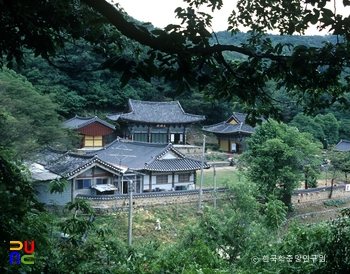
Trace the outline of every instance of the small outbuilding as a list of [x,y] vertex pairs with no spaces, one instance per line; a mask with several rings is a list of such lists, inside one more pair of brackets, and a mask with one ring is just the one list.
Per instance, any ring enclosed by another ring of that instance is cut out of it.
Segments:
[[346,140],[340,140],[340,141],[333,149],[334,151],[345,152],[349,152],[350,150],[350,141]]
[[245,142],[246,138],[250,137],[254,132],[254,128],[251,126],[245,123],[247,115],[242,113],[234,112],[231,117],[225,121],[216,124],[202,127],[203,131],[209,132],[215,134],[218,140],[219,145],[221,150],[226,152],[233,153],[241,153],[246,150],[246,146]]
[[92,117],[81,117],[76,115],[76,116],[64,122],[64,126],[70,128],[74,129],[83,136],[82,141],[82,148],[92,149],[98,148],[103,148],[106,144],[106,136],[112,134],[115,130],[115,126],[97,117],[98,116]]

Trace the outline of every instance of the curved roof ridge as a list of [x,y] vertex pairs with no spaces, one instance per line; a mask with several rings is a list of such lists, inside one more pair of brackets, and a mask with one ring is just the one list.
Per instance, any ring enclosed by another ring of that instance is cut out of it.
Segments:
[[[109,168],[118,172],[122,172],[122,168],[107,162],[99,158],[98,155],[94,155],[89,161],[78,167],[74,169],[67,173],[67,174],[69,177],[80,171],[82,171],[91,166],[96,162],[105,167]],[[78,155],[73,155],[76,156]]]
[[138,145],[142,145],[158,147],[168,145],[168,143],[163,143],[157,142],[159,143],[154,143],[139,141],[132,140],[128,139],[120,138],[120,142],[123,143],[132,143]]
[[177,103],[180,109],[182,110],[183,114],[194,117],[200,117],[204,119],[206,118],[204,117],[206,116],[202,115],[193,114],[185,112],[182,106],[178,100],[174,101],[173,102]]
[[201,115],[192,114],[185,112],[181,105],[179,101],[143,101],[139,100],[129,99],[128,104],[128,108],[129,112],[122,113],[119,117],[117,115],[113,116],[109,116],[112,120],[119,119],[136,122],[146,123],[167,124],[192,123],[201,121],[205,120],[205,116]]
[[[239,123],[243,122],[244,124],[245,122],[245,121],[247,114],[240,112],[233,112],[231,116],[225,121],[225,123],[229,123],[229,121],[233,120],[230,118],[232,118],[238,122]],[[243,117],[238,117],[241,116]]]
[[113,121],[117,121],[119,118],[123,113],[124,112],[114,112],[116,113],[112,113],[106,114],[106,118]]
[[170,143],[164,148],[164,150],[154,159],[158,160],[168,153],[170,151],[174,152],[175,153],[181,157],[181,158],[185,158],[186,157],[183,153],[178,150]]
[[[80,117],[82,116],[75,115],[75,117],[65,121],[64,124],[69,127],[71,127],[77,129],[81,128],[94,122],[98,122],[114,130],[115,130],[115,126],[103,120],[96,116],[96,115],[92,117],[93,116]],[[73,121],[81,121],[80,122],[73,124]]]
[[57,149],[49,145],[47,145],[40,151],[47,150],[51,152],[63,154],[68,152],[70,151],[64,150],[65,151]]
[[223,122],[215,123],[217,124],[203,126],[202,129],[205,129],[218,126],[222,125],[226,123],[226,121],[221,121]]
[[100,149],[96,150],[95,150],[89,153],[99,152],[105,150],[114,145],[117,143],[131,143],[131,144],[147,146],[152,147],[161,147],[167,145],[168,147],[169,143],[153,143],[138,141],[122,138],[118,136],[116,139],[104,147]]
[[[247,114],[239,112],[233,112],[231,116],[225,121],[216,124],[204,126],[202,129],[205,131],[220,134],[231,134],[237,132],[252,134],[254,131],[254,127],[251,126],[245,123],[245,121]],[[229,123],[233,120],[237,122],[238,123],[231,124],[233,123]]]
[[151,104],[163,103],[174,104],[179,102],[178,100],[164,101],[151,101],[145,100],[147,101],[142,100],[132,99],[130,97],[129,101],[130,103],[133,102],[137,102]]

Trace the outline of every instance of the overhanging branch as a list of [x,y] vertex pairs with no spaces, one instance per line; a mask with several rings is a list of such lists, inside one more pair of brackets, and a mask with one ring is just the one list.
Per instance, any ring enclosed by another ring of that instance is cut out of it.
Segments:
[[[185,53],[192,55],[210,55],[214,53],[220,53],[224,51],[236,52],[251,57],[265,58],[273,60],[285,60],[289,57],[270,54],[259,54],[244,48],[232,45],[222,45],[218,44],[207,47],[199,46],[189,47],[185,47],[182,43],[174,41],[170,34],[163,33],[165,34],[160,38],[141,26],[137,26],[135,23],[127,21],[119,10],[115,8],[115,6],[103,0],[81,0],[81,1],[95,10],[103,16],[124,35],[129,38],[138,42],[143,45],[151,47],[152,49],[161,51],[168,54]],[[164,42],[164,38],[167,34],[170,43]]]

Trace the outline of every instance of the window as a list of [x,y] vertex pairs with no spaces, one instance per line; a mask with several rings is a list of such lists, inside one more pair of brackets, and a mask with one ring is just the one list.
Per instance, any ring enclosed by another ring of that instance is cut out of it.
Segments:
[[85,147],[102,147],[103,145],[103,140],[102,136],[95,136],[85,135]]
[[179,174],[178,177],[178,181],[181,182],[189,182],[190,180],[190,174],[188,173],[184,174]]
[[148,134],[144,133],[135,133],[134,136],[134,140],[137,141],[144,142],[148,142]]
[[157,176],[156,177],[156,183],[159,184],[167,184],[168,182],[168,175],[159,175]]
[[108,184],[108,178],[96,178],[96,184]]
[[154,143],[167,143],[167,134],[161,133],[153,133],[151,137],[152,138],[151,142]]
[[91,179],[79,179],[75,181],[75,189],[83,189],[90,188],[91,186]]

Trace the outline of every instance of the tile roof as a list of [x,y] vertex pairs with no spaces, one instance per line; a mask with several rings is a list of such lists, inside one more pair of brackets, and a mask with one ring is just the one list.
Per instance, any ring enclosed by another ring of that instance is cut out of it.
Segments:
[[[171,144],[152,143],[136,142],[118,138],[102,150],[95,152],[98,157],[104,161],[111,163],[115,163],[129,168],[135,170],[169,171],[190,170],[199,170],[201,167],[201,161],[189,158],[179,151]],[[210,166],[206,163],[204,163],[204,168],[209,168]]]
[[[197,170],[201,169],[201,161],[189,158],[182,158],[180,159],[168,159],[156,160],[146,166],[145,170],[156,171],[184,171]],[[203,168],[206,169],[210,167],[205,161],[203,164]]]
[[47,146],[35,155],[33,161],[44,166],[60,157],[65,153],[67,152],[63,151],[60,151],[53,148],[49,146]]
[[350,141],[346,140],[340,140],[340,141],[333,149],[333,150],[338,151],[345,152],[350,151]]
[[45,168],[52,172],[68,177],[68,178],[75,177],[75,175],[80,173],[94,166],[99,166],[113,173],[123,173],[127,170],[112,163],[107,163],[100,159],[96,156],[88,155],[79,155],[72,153],[66,153],[59,158],[45,166]]
[[107,119],[116,120],[120,119],[126,121],[163,124],[192,123],[205,120],[205,116],[191,114],[185,113],[178,101],[162,102],[158,102],[142,101],[129,99],[128,103],[129,111],[128,113],[117,114],[113,114],[107,115]]
[[[254,133],[254,129],[252,126],[245,124],[246,114],[234,112],[231,117],[227,120],[223,122],[212,125],[205,126],[204,125],[203,130],[208,132],[225,134],[238,133],[245,133],[250,134]],[[234,119],[237,123],[238,124],[230,124],[230,122]]]
[[34,181],[51,181],[55,179],[60,178],[61,176],[48,170],[42,165],[37,163],[34,163],[29,166],[30,174],[29,178]]
[[[49,147],[48,147],[38,153],[37,154],[33,161],[37,164],[40,164],[45,170],[53,173],[59,175],[66,177],[71,177],[80,172],[93,166],[97,165],[113,173],[125,173],[128,169],[117,165],[112,163],[107,163],[100,159],[95,155],[90,154],[90,155],[85,154],[83,155],[75,153],[69,152],[59,152]],[[31,169],[34,178],[39,171],[32,168],[32,169]],[[40,172],[43,173],[42,169]]]
[[[60,153],[53,151],[50,157],[47,149],[44,154],[44,160],[39,159],[37,162],[42,162],[46,169],[56,174],[71,178],[89,168],[97,165],[114,173],[125,173],[132,170],[139,171],[145,170],[152,171],[161,171],[168,172],[184,170],[185,171],[201,169],[201,161],[187,157],[170,144],[149,143],[135,142],[118,138],[103,149],[87,153],[82,155],[70,152]],[[208,168],[211,166],[204,162],[203,168]]]
[[76,116],[64,122],[64,125],[67,127],[77,129],[84,127],[90,124],[95,122],[99,122],[101,124],[114,130],[115,130],[115,126],[97,117],[98,116],[92,117],[81,117],[76,115]]

